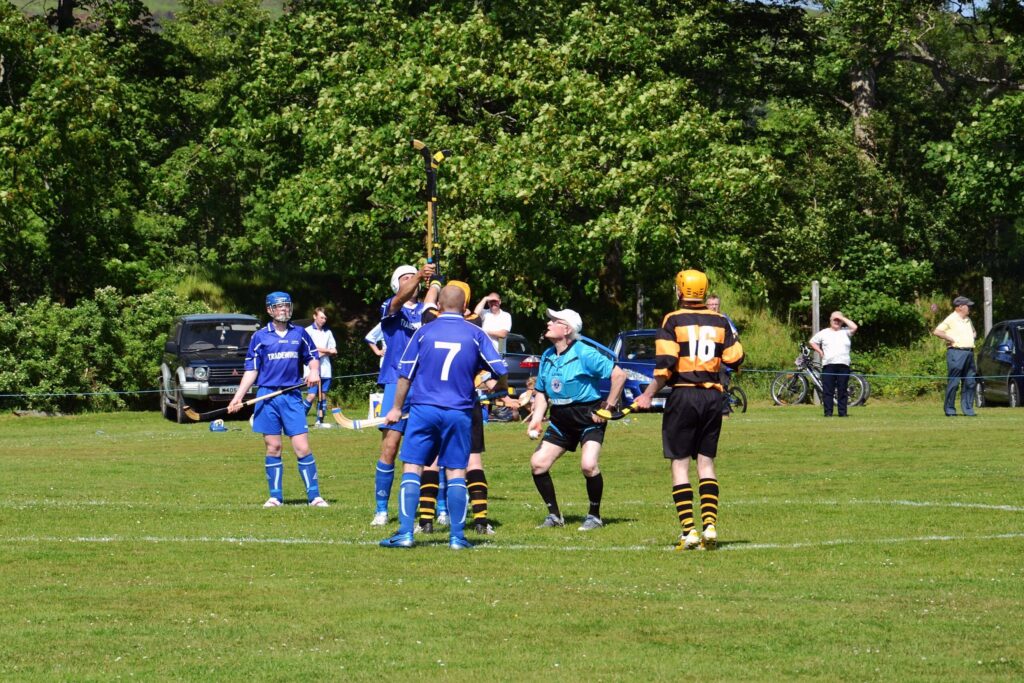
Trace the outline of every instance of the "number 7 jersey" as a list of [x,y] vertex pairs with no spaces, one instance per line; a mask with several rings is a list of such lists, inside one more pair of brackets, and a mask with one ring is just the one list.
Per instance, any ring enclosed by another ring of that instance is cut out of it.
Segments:
[[476,401],[474,378],[479,370],[488,370],[495,379],[507,374],[507,367],[488,336],[477,326],[464,320],[462,315],[454,313],[443,313],[434,321],[420,328],[413,336],[403,354],[399,366],[399,375],[412,381],[408,399],[411,404],[423,404],[461,410],[471,409]]
[[723,363],[734,369],[739,367],[744,357],[743,349],[726,317],[702,307],[698,308],[683,308],[667,314],[656,334],[656,362],[655,377],[665,377],[668,385],[680,387],[693,386],[714,389],[722,391],[719,374]]

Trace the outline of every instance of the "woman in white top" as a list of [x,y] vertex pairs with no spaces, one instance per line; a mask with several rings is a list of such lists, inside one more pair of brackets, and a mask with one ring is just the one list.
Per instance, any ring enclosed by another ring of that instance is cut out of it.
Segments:
[[858,328],[857,324],[847,318],[838,310],[831,313],[829,327],[818,331],[809,341],[809,345],[822,359],[822,400],[825,418],[833,415],[834,397],[837,397],[838,417],[847,417],[848,388],[851,360],[851,337]]

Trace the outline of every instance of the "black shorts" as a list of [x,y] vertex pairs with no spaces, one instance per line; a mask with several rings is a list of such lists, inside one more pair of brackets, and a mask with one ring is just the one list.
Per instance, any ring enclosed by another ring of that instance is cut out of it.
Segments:
[[573,404],[562,406],[551,405],[549,425],[544,434],[543,440],[556,445],[569,451],[575,451],[578,444],[592,441],[603,443],[605,433],[606,423],[594,423],[592,419],[593,412],[600,407],[600,400],[588,403]]
[[722,422],[722,394],[719,390],[697,387],[679,387],[673,389],[667,400],[663,417],[662,432],[664,458],[671,459],[696,458],[699,453],[712,459],[716,457]]
[[473,409],[472,418],[471,444],[470,449],[470,453],[483,453],[485,449],[484,438],[484,431],[483,412],[482,405],[477,401]]

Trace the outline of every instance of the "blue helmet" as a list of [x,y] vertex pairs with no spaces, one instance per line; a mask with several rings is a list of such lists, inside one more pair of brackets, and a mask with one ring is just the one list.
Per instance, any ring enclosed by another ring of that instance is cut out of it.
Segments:
[[280,291],[274,291],[266,296],[266,306],[271,307],[280,304],[287,304],[291,305],[292,301],[290,296],[288,293]]

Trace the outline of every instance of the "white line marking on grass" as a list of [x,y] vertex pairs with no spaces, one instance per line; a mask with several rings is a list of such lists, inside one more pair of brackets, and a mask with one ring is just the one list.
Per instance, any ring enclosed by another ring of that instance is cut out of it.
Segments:
[[[359,541],[340,539],[269,538],[247,537],[170,537],[142,536],[138,537],[106,536],[59,537],[55,536],[23,536],[0,538],[0,542],[14,544],[49,543],[66,544],[165,543],[243,545],[247,544],[292,545],[377,546],[377,541]],[[921,543],[1024,539],[1024,531],[1000,534],[960,536],[941,535],[895,538],[875,538],[837,539],[789,543],[761,543],[727,542],[719,547],[718,551],[782,550],[853,545],[893,545],[913,543]],[[477,544],[477,549],[493,551],[517,551],[526,550],[576,552],[596,551],[601,552],[622,552],[673,551],[672,546],[656,545],[597,546],[526,544],[502,544],[498,542],[490,541]],[[433,541],[421,544],[427,546],[447,546],[447,542]]]
[[[821,506],[868,505],[906,507],[925,507],[987,510],[1013,512],[1024,512],[1024,506],[965,502],[851,499],[846,501],[834,499],[820,499],[812,500],[759,498],[755,499],[727,500],[725,506],[758,506],[762,505],[779,506]],[[0,500],[0,508],[19,509],[48,507],[59,508],[117,507],[130,508],[181,508],[180,502],[83,500],[33,499],[17,500]],[[198,510],[222,509],[229,510],[261,509],[259,505],[243,503],[197,503],[188,508]],[[671,501],[630,500],[614,502],[615,506],[622,508],[632,508],[641,506],[672,507]],[[356,504],[332,503],[335,509],[364,509],[366,505]],[[519,507],[541,510],[542,503],[518,502]],[[567,508],[585,508],[589,503],[581,502],[568,502],[561,506]],[[305,507],[299,505],[289,507]]]

